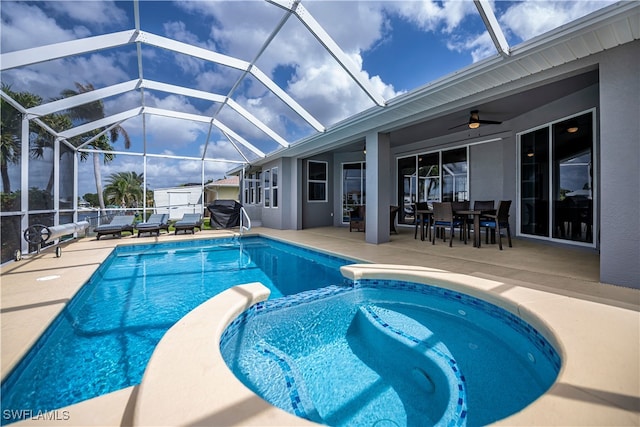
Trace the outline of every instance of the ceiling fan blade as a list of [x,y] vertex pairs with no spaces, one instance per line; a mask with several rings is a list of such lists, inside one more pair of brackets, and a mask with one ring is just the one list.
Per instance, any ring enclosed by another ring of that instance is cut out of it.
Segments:
[[483,120],[481,119],[477,121],[481,124],[500,124],[503,122],[499,121]]
[[455,127],[448,128],[448,130],[451,130],[456,129],[462,127],[468,126],[468,123],[462,123],[462,124],[454,126]]

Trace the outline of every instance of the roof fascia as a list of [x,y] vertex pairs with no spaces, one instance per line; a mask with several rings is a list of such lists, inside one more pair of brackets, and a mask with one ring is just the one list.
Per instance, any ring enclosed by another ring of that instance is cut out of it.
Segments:
[[[520,44],[512,49],[513,54],[517,53],[523,55],[532,51],[539,51],[566,42],[571,39],[590,33],[595,33],[604,26],[611,25],[624,19],[628,21],[630,25],[629,32],[629,37],[637,40],[640,36],[640,2],[636,1],[621,1],[606,7],[595,11],[590,14],[552,30],[547,33],[540,35]],[[629,41],[622,41],[620,44],[625,43]]]
[[63,42],[5,53],[0,56],[0,70],[5,71],[10,69],[52,60],[96,51],[121,46],[135,41],[135,30],[126,30],[124,31]]

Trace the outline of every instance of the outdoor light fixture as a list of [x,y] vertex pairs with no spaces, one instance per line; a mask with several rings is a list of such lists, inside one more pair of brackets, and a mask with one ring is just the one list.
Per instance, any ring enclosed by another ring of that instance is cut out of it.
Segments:
[[480,127],[480,124],[479,115],[478,111],[471,111],[468,126],[471,129],[475,129]]

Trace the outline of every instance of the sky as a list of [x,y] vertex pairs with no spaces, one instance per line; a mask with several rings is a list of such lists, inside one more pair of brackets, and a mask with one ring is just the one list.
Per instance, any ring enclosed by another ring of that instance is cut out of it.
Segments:
[[[291,16],[262,53],[260,49],[284,16],[282,9],[264,1],[140,1],[140,25],[142,31],[184,42],[246,61],[257,59],[256,66],[324,126],[328,127],[375,105],[297,19]],[[498,54],[472,0],[438,1],[349,1],[302,0],[302,4],[351,60],[357,73],[377,93],[387,100],[444,77],[462,68]],[[146,79],[177,85],[230,97],[289,143],[294,143],[316,131],[289,107],[254,78],[237,70],[171,51],[143,44],[141,48],[142,76]],[[0,7],[2,26],[0,32],[2,53],[136,28],[132,1],[26,2],[1,0]],[[79,82],[101,88],[139,78],[140,72],[135,43],[125,46],[4,71],[0,79],[14,90],[36,93],[46,101],[59,97],[62,90],[72,88]],[[121,124],[133,141],[130,151],[172,156],[201,157],[206,147],[206,158],[242,161],[243,157],[225,135],[216,128],[198,122],[146,115],[132,118]],[[608,1],[491,1],[492,7],[510,46],[514,46],[612,3]],[[230,107],[209,101],[152,90],[144,90],[144,105],[216,118],[267,154],[280,146]],[[149,188],[164,188],[201,180],[201,163],[195,160],[150,158],[146,170],[142,170],[141,157],[118,154],[114,161],[101,167],[103,179],[118,171],[145,172]],[[141,93],[135,91],[104,99],[106,115],[121,113],[140,105]],[[80,167],[79,194],[95,191],[92,162],[83,162]],[[205,180],[222,178],[235,164],[223,162],[206,162]],[[36,185],[45,186],[49,174],[32,170],[31,178]],[[113,145],[119,151],[126,152],[120,140]],[[251,158],[252,153],[240,147],[243,154]]]

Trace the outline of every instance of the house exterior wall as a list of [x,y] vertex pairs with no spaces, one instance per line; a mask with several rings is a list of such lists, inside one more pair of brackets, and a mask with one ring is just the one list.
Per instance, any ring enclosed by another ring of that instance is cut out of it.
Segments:
[[[334,191],[336,176],[334,172],[333,157],[329,152],[321,155],[302,160],[302,174],[299,182],[303,182],[301,191],[302,199],[301,203],[302,209],[302,228],[310,228],[328,226],[333,225],[334,199]],[[326,201],[308,201],[308,160],[324,161],[328,163],[327,174],[327,196]]]
[[640,206],[640,85],[640,42],[637,41],[604,53],[600,66],[600,183],[601,191],[600,278],[601,282],[640,288],[640,218],[638,214]]
[[[283,220],[282,215],[283,207],[283,203],[289,203],[283,200],[283,194],[281,187],[283,181],[282,170],[282,158],[265,164],[262,168],[264,180],[264,172],[273,168],[278,167],[278,207],[262,207],[261,220],[263,226],[276,229],[283,229]],[[263,185],[262,189],[263,193],[265,189]],[[264,195],[263,200],[264,202]]]
[[[469,144],[469,156],[470,200],[512,200],[511,224],[514,234],[518,234],[516,223],[517,215],[518,181],[517,134],[594,108],[596,125],[595,142],[595,202],[596,228],[594,232],[595,248],[600,250],[601,282],[640,288],[640,220],[638,216],[640,179],[640,127],[639,122],[640,76],[640,42],[636,41],[560,67],[544,75],[535,75],[520,84],[523,89],[543,84],[547,81],[598,69],[599,83],[530,111],[503,124],[502,129],[509,129],[483,138],[500,137],[499,141],[481,143],[482,137],[466,141],[447,138],[429,139],[383,151],[390,159],[391,182],[380,188],[380,176],[370,175],[367,167],[367,199],[376,205],[393,204],[397,201],[397,186],[393,186],[397,178],[397,159],[400,155],[458,147]],[[279,209],[262,209],[264,226],[295,229],[342,225],[341,176],[341,165],[346,162],[363,161],[363,155],[359,152],[348,153],[337,151],[304,158],[280,160],[265,165],[263,170],[276,165],[280,166],[281,184],[280,198],[284,194],[295,194],[294,200],[279,200]],[[309,159],[328,162],[327,202],[309,202],[307,196],[307,163]],[[371,243],[386,242],[381,230],[387,226],[379,217],[372,223],[378,229]],[[372,129],[367,135],[376,134],[380,129]],[[371,178],[375,178],[379,186],[371,185]],[[370,192],[378,191],[372,200]]]

